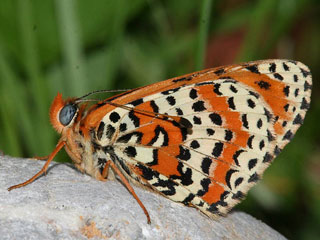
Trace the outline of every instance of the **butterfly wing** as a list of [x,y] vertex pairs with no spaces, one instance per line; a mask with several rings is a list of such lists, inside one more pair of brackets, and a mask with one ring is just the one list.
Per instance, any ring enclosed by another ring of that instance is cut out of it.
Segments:
[[[207,215],[212,216],[225,213],[239,201],[256,182],[273,159],[292,138],[302,122],[309,107],[312,81],[309,69],[301,63],[287,60],[267,60],[207,70],[145,87],[113,99],[134,110],[113,107],[104,116],[99,125],[98,144],[103,146],[112,141],[112,156],[121,169],[128,177],[136,180],[171,199],[197,208]],[[180,117],[192,125],[189,129],[169,118],[158,118],[157,113]],[[155,113],[146,114],[137,110]]]

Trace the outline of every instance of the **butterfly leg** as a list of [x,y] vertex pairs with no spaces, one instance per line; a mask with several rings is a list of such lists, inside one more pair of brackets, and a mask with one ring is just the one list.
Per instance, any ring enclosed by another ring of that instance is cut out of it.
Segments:
[[15,185],[8,188],[8,191],[11,191],[13,189],[22,187],[28,185],[30,183],[31,183],[42,174],[45,173],[46,173],[48,167],[50,163],[58,152],[65,146],[66,142],[62,141],[58,143],[58,144],[51,154],[49,155],[47,160],[45,164],[41,170],[31,178],[28,180],[20,184]]
[[111,161],[109,161],[111,160],[107,161],[104,167],[103,171],[101,175],[101,178],[98,180],[105,181],[106,181],[108,177],[109,170],[110,164]]
[[127,188],[130,193],[131,193],[138,203],[144,212],[147,218],[148,224],[152,223],[151,222],[150,216],[147,210],[141,201],[136,194],[133,188],[130,184],[126,178],[114,163],[110,160],[108,161],[107,161],[106,165],[103,171],[102,176],[106,175],[107,177],[109,165],[112,168],[120,178],[122,182]]

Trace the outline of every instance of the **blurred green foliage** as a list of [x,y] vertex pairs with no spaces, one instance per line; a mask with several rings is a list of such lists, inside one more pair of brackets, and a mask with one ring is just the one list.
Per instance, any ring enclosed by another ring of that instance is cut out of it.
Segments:
[[[312,69],[314,82],[311,108],[303,125],[294,139],[266,172],[264,180],[251,190],[247,199],[237,207],[262,220],[290,239],[317,239],[320,235],[320,147],[319,143],[320,129],[319,121],[320,115],[319,83],[320,71],[320,5],[318,0],[225,0],[186,1],[182,0],[110,0],[80,1],[48,0],[0,0],[0,148],[5,154],[28,157],[36,155],[47,155],[54,147],[59,137],[51,128],[48,117],[49,104],[58,91],[65,96],[80,96],[93,90],[133,88],[194,71],[204,67],[212,67],[223,64],[268,58],[287,58],[302,61]],[[68,157],[59,155],[55,160],[65,161]]]

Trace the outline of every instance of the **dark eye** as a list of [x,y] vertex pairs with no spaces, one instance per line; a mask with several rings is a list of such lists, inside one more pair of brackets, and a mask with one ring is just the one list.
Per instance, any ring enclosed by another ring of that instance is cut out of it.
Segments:
[[75,113],[76,115],[77,107],[74,105],[69,104],[65,106],[64,106],[60,112],[59,116],[59,120],[62,125],[66,126],[71,122],[74,117]]

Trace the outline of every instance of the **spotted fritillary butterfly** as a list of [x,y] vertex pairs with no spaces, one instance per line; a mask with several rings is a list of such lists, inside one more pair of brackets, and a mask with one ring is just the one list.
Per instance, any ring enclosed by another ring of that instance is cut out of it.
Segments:
[[242,199],[251,187],[258,181],[269,164],[292,138],[302,123],[309,108],[312,82],[310,70],[300,62],[285,60],[265,60],[209,69],[178,77],[136,89],[127,91],[88,107],[85,101],[85,97],[63,100],[61,94],[57,95],[52,104],[50,112],[51,123],[61,136],[59,143],[48,159],[41,171],[24,183],[12,186],[9,190],[26,185],[46,171],[51,160],[64,147],[78,169],[99,180],[104,180],[108,177],[109,166],[131,192],[141,206],[150,222],[149,214],[129,183],[133,182],[143,185],[172,200],[198,209],[205,214],[211,217],[225,214]]

